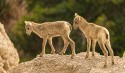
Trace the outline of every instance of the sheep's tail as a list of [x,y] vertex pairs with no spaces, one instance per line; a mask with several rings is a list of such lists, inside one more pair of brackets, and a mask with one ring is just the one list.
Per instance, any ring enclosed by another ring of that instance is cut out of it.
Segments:
[[106,39],[109,39],[109,36],[106,32]]
[[69,25],[70,29],[71,31],[72,29],[72,28],[71,24],[67,23]]
[[106,38],[106,39],[110,39],[109,31],[107,29],[105,30]]

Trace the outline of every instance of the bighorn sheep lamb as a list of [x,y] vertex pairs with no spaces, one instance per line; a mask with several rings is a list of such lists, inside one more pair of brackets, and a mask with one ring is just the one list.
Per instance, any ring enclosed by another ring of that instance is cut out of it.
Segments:
[[51,22],[37,23],[30,21],[25,21],[26,26],[25,24],[25,26],[26,32],[29,36],[31,32],[33,32],[37,34],[40,38],[43,38],[42,49],[42,53],[39,55],[42,56],[45,54],[45,46],[48,39],[48,41],[51,47],[51,53],[55,53],[55,50],[52,43],[52,38],[54,37],[61,36],[63,38],[64,42],[64,46],[61,52],[60,53],[62,56],[64,54],[66,50],[68,45],[70,44],[71,46],[72,54],[71,58],[74,58],[75,54],[75,44],[73,40],[71,40],[69,36],[72,29],[71,25],[67,22],[65,21],[59,21]]
[[[75,12],[75,17],[73,22],[73,26],[75,30],[78,26],[80,29],[84,34],[87,40],[87,53],[85,59],[89,57],[89,54],[91,43],[92,40],[92,56],[96,55],[95,54],[95,49],[96,43],[97,41],[99,45],[104,54],[105,58],[105,62],[104,67],[108,66],[107,65],[107,62],[108,52],[106,48],[107,46],[108,50],[109,50],[111,56],[112,64],[114,64],[114,53],[111,47],[110,40],[110,38],[109,31],[105,28],[101,26],[97,25],[96,24],[87,22],[85,19],[76,13]],[[105,48],[105,44],[106,46]]]

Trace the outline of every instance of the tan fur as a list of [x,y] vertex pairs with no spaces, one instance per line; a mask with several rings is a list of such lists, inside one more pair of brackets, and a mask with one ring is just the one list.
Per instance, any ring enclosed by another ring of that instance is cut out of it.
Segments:
[[104,66],[106,67],[107,66],[107,62],[108,52],[106,48],[107,47],[110,53],[112,59],[110,60],[112,60],[112,64],[114,64],[114,53],[111,47],[110,40],[110,38],[109,31],[105,28],[101,26],[97,25],[96,24],[87,22],[84,18],[80,16],[76,13],[75,12],[75,16],[74,20],[73,24],[74,22],[73,27],[76,29],[78,26],[83,33],[84,33],[87,40],[87,53],[85,58],[88,58],[89,56],[90,49],[91,43],[92,41],[92,56],[96,55],[95,54],[95,49],[96,43],[97,41],[99,45],[104,54],[105,58],[105,62]]
[[70,24],[68,22],[64,21],[59,21],[51,22],[37,23],[30,21],[25,21],[26,26],[25,24],[26,32],[26,33],[30,35],[31,31],[32,32],[36,33],[39,37],[43,38],[42,48],[42,52],[41,55],[42,57],[44,53],[45,55],[45,46],[47,41],[47,39],[50,45],[52,50],[51,49],[51,53],[55,53],[55,50],[52,43],[52,38],[54,37],[61,36],[63,38],[64,42],[64,47],[60,53],[61,55],[65,53],[66,49],[69,44],[71,45],[72,55],[71,59],[72,58],[73,58],[75,54],[75,45],[74,41],[70,39],[69,34],[70,36],[71,28],[72,28]]

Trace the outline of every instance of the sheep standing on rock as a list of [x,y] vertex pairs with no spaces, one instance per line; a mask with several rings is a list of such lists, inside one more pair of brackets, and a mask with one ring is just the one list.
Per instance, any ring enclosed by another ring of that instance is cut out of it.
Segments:
[[68,45],[70,44],[71,46],[72,54],[71,58],[74,58],[75,54],[75,44],[73,40],[71,40],[69,36],[72,29],[71,25],[67,22],[65,21],[59,21],[51,22],[37,23],[30,21],[25,21],[26,26],[25,24],[26,33],[29,35],[32,33],[30,32],[33,32],[37,34],[40,38],[43,38],[42,49],[41,57],[42,56],[45,54],[45,48],[47,40],[48,40],[49,43],[51,47],[51,53],[53,53],[54,55],[55,51],[55,50],[52,43],[52,38],[54,37],[61,36],[63,38],[64,42],[64,47],[60,53],[62,56],[64,54],[66,50]]
[[[105,58],[105,62],[104,67],[108,66],[107,65],[108,52],[106,48],[107,46],[108,50],[109,50],[111,56],[112,64],[114,64],[114,53],[111,47],[110,40],[110,38],[109,31],[105,28],[101,26],[97,25],[96,24],[87,22],[84,18],[80,16],[76,13],[75,12],[75,17],[73,23],[73,27],[76,29],[78,26],[80,29],[84,34],[87,40],[87,53],[85,58],[88,58],[90,50],[91,42],[92,40],[92,56],[96,55],[95,54],[95,49],[96,43],[97,41],[99,45],[104,54]],[[105,48],[105,44],[106,46]]]

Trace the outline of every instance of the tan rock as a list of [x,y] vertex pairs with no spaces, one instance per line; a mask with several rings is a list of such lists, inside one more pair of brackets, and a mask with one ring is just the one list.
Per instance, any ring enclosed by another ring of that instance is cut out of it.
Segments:
[[1,73],[1,70],[6,70],[4,71],[3,72],[3,73],[8,70],[13,68],[14,67],[18,65],[19,61],[19,57],[17,51],[9,38],[5,31],[3,24],[0,23],[0,73]]
[[123,58],[125,58],[125,51],[123,54]]
[[91,55],[88,59],[85,59],[85,55],[86,53],[82,52],[84,53],[80,53],[76,55],[75,59],[72,59],[71,60],[70,55],[63,55],[63,56],[56,54],[46,54],[44,58],[42,57],[37,56],[36,58],[30,61],[26,62],[24,62],[20,64],[16,67],[9,71],[8,73],[124,73],[125,71],[124,64],[125,66],[125,59],[121,58],[117,56],[114,56],[115,62],[116,60],[115,65],[112,65],[110,61],[109,63],[110,57],[111,56],[108,56],[108,60],[109,64],[108,63],[107,68],[104,68],[103,66],[105,57],[95,52],[95,57],[94,59]]

